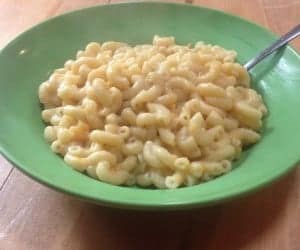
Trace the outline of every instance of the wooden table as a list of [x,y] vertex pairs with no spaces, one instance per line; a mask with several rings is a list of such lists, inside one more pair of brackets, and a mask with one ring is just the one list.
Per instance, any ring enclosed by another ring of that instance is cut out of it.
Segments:
[[[134,249],[227,249],[232,250],[243,249],[259,250],[263,249],[282,250],[300,250],[300,169],[298,168],[276,183],[253,195],[223,205],[184,212],[172,212],[156,213],[124,211],[109,209],[82,202],[51,190],[33,181],[21,173],[0,156],[0,250],[51,250]],[[100,3],[109,3],[115,1],[103,0],[74,0],[70,1],[50,0],[0,0],[0,48],[20,32],[45,19],[63,12]],[[209,0],[185,0],[190,4],[197,4],[227,11],[245,17],[266,27],[279,34],[283,33],[300,21],[300,1],[296,0]],[[292,43],[299,51],[300,39]]]

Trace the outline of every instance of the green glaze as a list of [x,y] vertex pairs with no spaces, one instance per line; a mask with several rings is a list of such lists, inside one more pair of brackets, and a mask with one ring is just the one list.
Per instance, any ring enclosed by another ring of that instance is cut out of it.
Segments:
[[150,43],[154,34],[175,36],[178,43],[191,43],[201,40],[235,50],[239,53],[238,60],[243,64],[277,38],[268,31],[254,24],[237,17],[218,11],[186,5],[149,2],[149,3],[138,2],[94,7],[65,14],[42,23],[23,33],[5,47],[0,54],[0,150],[3,155],[25,173],[41,183],[66,193],[71,194],[83,199],[109,206],[140,209],[182,209],[212,204],[240,196],[257,189],[280,177],[293,167],[300,160],[300,113],[298,109],[300,104],[300,56],[289,47],[268,59],[255,68],[252,73],[253,85],[263,96],[270,112],[266,119],[262,139],[258,144],[244,152],[241,160],[235,164],[234,170],[228,174],[206,183],[191,187],[180,188],[176,190],[162,190],[122,187],[102,183],[71,169],[61,158],[53,153],[43,137],[44,124],[41,119],[39,102],[37,94],[39,84],[48,78],[52,70],[62,66],[67,59],[73,58],[77,50],[82,49],[88,42],[112,40],[125,41],[131,44]]

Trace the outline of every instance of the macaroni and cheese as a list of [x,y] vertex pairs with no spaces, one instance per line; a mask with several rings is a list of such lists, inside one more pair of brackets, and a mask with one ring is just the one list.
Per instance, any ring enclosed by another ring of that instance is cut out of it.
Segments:
[[154,36],[152,45],[145,44],[132,47],[122,42],[89,43],[85,50],[78,52],[75,60],[68,60],[62,68],[55,70],[48,80],[39,86],[39,98],[44,107],[42,118],[49,125],[45,128],[44,135],[51,145],[52,150],[64,157],[64,161],[75,169],[101,181],[117,185],[155,186],[159,188],[175,188],[186,185],[191,186],[231,171],[232,161],[240,156],[243,147],[257,142],[260,138],[259,131],[262,125],[262,119],[267,111],[260,95],[250,87],[250,78],[245,68],[235,62],[236,52],[200,42],[192,46],[182,46],[175,43],[174,37],[164,37]]

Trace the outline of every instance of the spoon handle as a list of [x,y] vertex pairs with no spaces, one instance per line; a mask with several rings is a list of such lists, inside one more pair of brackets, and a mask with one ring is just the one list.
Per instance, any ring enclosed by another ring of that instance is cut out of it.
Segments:
[[266,57],[283,46],[285,46],[287,43],[295,38],[300,35],[300,24],[298,24],[298,25],[281,37],[268,47],[265,49],[255,57],[248,61],[244,66],[245,67],[247,71],[251,70],[252,68]]

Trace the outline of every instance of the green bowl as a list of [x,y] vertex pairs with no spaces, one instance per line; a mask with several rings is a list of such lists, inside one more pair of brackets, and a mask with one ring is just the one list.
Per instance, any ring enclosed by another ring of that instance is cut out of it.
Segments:
[[53,153],[43,136],[44,124],[41,119],[41,111],[37,94],[39,84],[49,77],[52,70],[61,66],[66,60],[75,56],[76,51],[84,47],[88,42],[113,40],[124,41],[131,44],[150,43],[154,34],[175,36],[177,43],[184,44],[200,40],[236,50],[239,62],[244,63],[276,39],[275,35],[261,27],[235,16],[214,10],[187,5],[149,2],[141,2],[99,6],[68,13],[54,18],[40,24],[27,31],[8,44],[0,53],[0,152],[28,176],[52,188],[99,204],[117,207],[140,209],[182,209],[207,205],[238,197],[255,190],[273,181],[289,171],[300,160],[300,113],[297,109],[300,104],[300,57],[294,50],[288,47],[261,63],[252,71],[253,85],[263,96],[269,110],[269,116],[265,119],[262,141],[245,151],[241,160],[236,163],[233,172],[203,184],[171,190],[161,190],[114,186],[100,182],[74,170],[66,165],[61,157]]

